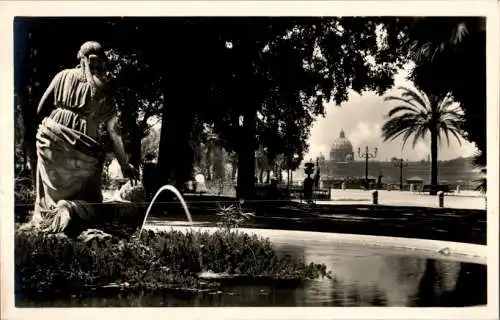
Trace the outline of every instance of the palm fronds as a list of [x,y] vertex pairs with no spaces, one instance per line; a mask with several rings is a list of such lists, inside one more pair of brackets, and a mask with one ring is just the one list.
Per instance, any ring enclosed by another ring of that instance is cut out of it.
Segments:
[[436,130],[439,140],[443,134],[448,144],[450,143],[450,135],[456,138],[460,145],[463,134],[462,129],[463,117],[460,109],[456,104],[449,96],[437,97],[427,97],[426,93],[414,91],[405,87],[398,87],[402,92],[401,96],[387,96],[384,100],[388,102],[396,102],[400,103],[392,108],[387,115],[388,119],[382,127],[382,134],[384,141],[393,140],[402,136],[403,140],[402,148],[406,145],[408,139],[413,135],[412,147],[415,147],[419,140],[423,140],[431,131]]
[[431,180],[433,184],[437,184],[437,151],[439,143],[445,138],[448,144],[450,143],[450,135],[456,138],[460,145],[463,134],[463,114],[450,95],[433,95],[429,97],[423,92],[415,91],[405,87],[398,87],[402,91],[401,96],[389,96],[385,98],[385,101],[398,103],[387,114],[387,119],[382,128],[382,134],[384,141],[391,140],[402,137],[402,151],[408,140],[412,137],[412,146],[414,149],[418,142],[430,135],[431,145],[432,167],[434,168],[431,173]]

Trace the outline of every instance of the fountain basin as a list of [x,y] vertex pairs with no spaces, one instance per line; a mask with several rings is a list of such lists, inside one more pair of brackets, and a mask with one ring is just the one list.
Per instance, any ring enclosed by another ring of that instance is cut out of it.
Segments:
[[[336,246],[362,246],[368,249],[379,250],[386,252],[396,252],[401,255],[422,255],[428,258],[452,261],[458,261],[482,264],[486,264],[487,258],[487,247],[483,245],[446,241],[442,241],[422,239],[366,235],[354,234],[314,232],[290,230],[259,229],[247,228],[238,228],[239,232],[258,235],[270,239],[273,244],[280,246],[291,244],[301,246],[313,246],[319,248],[324,248],[325,251],[332,250]],[[172,225],[145,225],[144,230],[161,231],[167,231],[172,230],[185,232],[189,231],[214,232],[219,229],[216,227],[199,227],[195,225],[191,227],[175,225],[175,221]]]
[[[140,306],[144,307],[179,306],[189,307],[210,306],[236,306],[240,307],[259,306],[304,306],[313,307],[336,306],[463,307],[486,305],[486,246],[442,241],[330,233],[242,228],[237,231],[268,238],[279,255],[289,254],[307,263],[325,264],[332,277],[313,280],[302,279],[298,281],[276,281],[272,279],[228,274],[211,274],[207,272],[198,275],[201,280],[219,282],[218,291],[188,292],[166,290],[152,291],[144,290],[138,292],[111,288],[105,292],[99,291],[89,295],[74,297],[42,298],[38,300],[23,300],[21,296],[16,302],[18,307],[39,306],[65,307],[70,306],[129,307]],[[178,232],[199,231],[207,234],[221,229],[213,227],[145,225],[144,231],[163,232],[171,230]]]
[[[487,284],[486,277],[487,246],[446,241],[362,235],[264,229],[239,228],[238,231],[268,238],[280,253],[302,257],[305,261],[325,264],[333,273],[333,280],[323,279],[307,281],[293,288],[280,288],[272,283],[266,285],[261,283],[249,284],[240,283],[229,275],[210,275],[222,281],[227,298],[220,298],[223,306],[235,305],[242,306],[265,306],[270,304],[266,296],[274,296],[273,303],[285,306],[372,306],[380,305],[395,306],[450,306],[459,307],[485,305]],[[155,231],[165,231],[172,230],[184,232],[190,231],[215,232],[217,228],[211,227],[159,226],[146,225],[145,229]],[[294,296],[293,302],[287,300],[290,295]]]
[[[242,228],[237,231],[268,237],[279,254],[290,254],[305,261],[325,264],[332,273],[332,278],[286,282],[236,276],[229,274],[201,274],[200,278],[210,281],[216,281],[221,284],[219,291],[190,293],[182,292],[126,292],[117,290],[105,294],[46,302],[20,301],[19,306],[70,306],[175,307],[207,307],[211,306],[228,307],[281,307],[300,306],[309,307],[354,306],[431,307],[476,307],[486,305],[486,246],[443,241],[313,232]],[[154,231],[187,231],[215,232],[218,228],[146,225],[144,229]]]

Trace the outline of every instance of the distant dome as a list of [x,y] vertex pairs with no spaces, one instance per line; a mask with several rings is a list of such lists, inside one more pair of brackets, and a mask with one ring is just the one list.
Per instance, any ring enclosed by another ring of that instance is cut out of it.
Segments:
[[353,152],[353,147],[351,143],[345,136],[343,131],[341,131],[340,137],[335,140],[332,145],[331,150],[332,151],[340,151]]
[[350,162],[354,160],[353,147],[351,143],[346,137],[342,128],[339,135],[339,136],[333,143],[330,150],[330,160],[337,162]]

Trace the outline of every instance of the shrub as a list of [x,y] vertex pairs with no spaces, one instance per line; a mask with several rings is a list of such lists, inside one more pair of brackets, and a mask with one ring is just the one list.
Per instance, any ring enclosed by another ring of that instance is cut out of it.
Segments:
[[330,277],[325,266],[312,263],[307,264],[290,256],[279,256],[268,239],[242,233],[219,230],[214,233],[202,232],[190,232],[184,233],[176,231],[155,233],[151,231],[142,233],[139,240],[137,232],[129,241],[115,237],[107,240],[97,239],[84,243],[65,237],[49,236],[40,234],[16,232],[15,239],[15,263],[16,287],[23,293],[69,292],[73,293],[114,283],[141,289],[173,288],[194,289],[198,290],[217,287],[219,283],[202,281],[196,276],[199,272],[204,271],[291,280]]
[[16,204],[29,204],[34,203],[35,199],[34,185],[31,178],[23,177],[16,177],[14,183],[14,195]]

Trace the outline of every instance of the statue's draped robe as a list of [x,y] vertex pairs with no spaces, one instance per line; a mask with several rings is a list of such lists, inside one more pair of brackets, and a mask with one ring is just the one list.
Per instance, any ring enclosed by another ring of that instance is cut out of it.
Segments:
[[50,115],[43,120],[38,129],[36,140],[36,145],[38,161],[37,166],[35,214],[32,221],[38,226],[49,232],[61,232],[66,227],[68,222],[61,221],[61,213],[65,213],[67,218],[69,213],[72,221],[87,221],[95,215],[94,204],[102,203],[101,178],[104,157],[104,153],[98,138],[98,128],[100,124],[109,120],[115,115],[115,108],[109,99],[99,91],[91,91],[91,86],[86,80],[80,68],[65,70],[56,75],[53,95],[55,108]]

